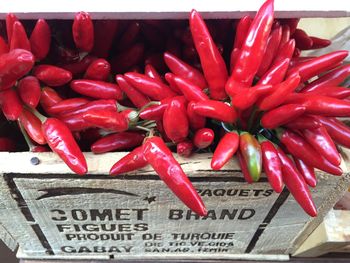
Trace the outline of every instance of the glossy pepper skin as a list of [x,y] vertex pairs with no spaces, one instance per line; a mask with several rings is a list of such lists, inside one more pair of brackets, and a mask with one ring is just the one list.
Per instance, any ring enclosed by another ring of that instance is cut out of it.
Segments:
[[306,183],[311,187],[315,187],[317,183],[316,174],[315,176],[314,168],[305,164],[303,161],[299,159],[294,157],[294,162],[297,169],[302,176]]
[[337,119],[336,118],[328,117],[316,116],[317,120],[321,122],[322,124],[326,129],[328,133],[334,141],[336,143],[344,146],[348,148],[350,148],[350,128],[346,125]]
[[301,130],[306,129],[315,129],[321,126],[322,125],[321,122],[311,115],[303,115],[291,121],[284,125],[285,126],[292,129],[297,129]]
[[115,100],[106,100],[103,99],[99,100],[94,100],[87,103],[76,108],[76,109],[62,113],[61,115],[63,116],[67,116],[74,115],[83,114],[91,110],[99,110],[112,111],[116,112],[118,111],[117,107],[116,102]]
[[240,148],[240,152],[247,166],[250,175],[253,181],[256,182],[259,180],[261,174],[262,166],[262,156],[260,144],[254,136],[247,132],[243,132],[241,133],[240,134],[240,140],[239,138],[240,143],[239,148]]
[[11,43],[11,40],[13,32],[13,25],[17,20],[18,22],[18,19],[14,14],[10,13],[9,12],[6,16],[6,27],[8,42]]
[[41,145],[42,145],[46,144],[46,140],[42,131],[41,126],[42,125],[41,120],[37,117],[30,111],[24,108],[21,114],[18,119],[22,126],[25,130],[30,138],[35,142]]
[[290,61],[290,59],[286,58],[288,59],[284,59],[270,67],[270,69],[261,77],[257,83],[257,85],[276,85],[283,81],[288,69]]
[[204,21],[200,15],[196,10],[192,10],[190,16],[190,28],[192,36],[195,46],[200,58],[201,64],[204,74],[206,81],[207,79],[210,95],[210,97],[214,99],[219,100],[226,98],[227,96],[225,92],[225,86],[228,76],[227,68],[223,59],[208,30]]
[[192,142],[188,140],[187,141],[183,141],[177,144],[176,147],[177,153],[179,156],[186,157],[190,157],[193,151],[194,146]]
[[204,128],[206,123],[206,118],[202,116],[195,113],[194,108],[195,102],[192,101],[188,103],[187,108],[187,116],[189,121],[190,127],[193,131],[195,131],[199,129]]
[[243,156],[239,150],[238,150],[236,154],[238,159],[239,164],[241,168],[245,181],[250,184],[253,183],[253,180],[251,176],[246,163],[243,157]]
[[184,140],[188,136],[189,130],[189,124],[186,112],[186,106],[185,102],[179,99],[173,98],[169,103],[163,114],[163,124],[165,132],[169,139],[176,143]]
[[341,62],[345,58],[348,56],[348,51],[345,51],[341,50],[339,51],[335,51],[310,60],[304,62],[292,68],[288,71],[288,75],[294,74],[294,73],[298,72],[301,77],[301,82],[303,82],[327,70],[334,68],[334,66]]
[[38,19],[34,28],[31,34],[30,39],[31,50],[37,60],[42,60],[46,57],[49,52],[51,43],[51,30],[49,26],[45,20],[43,19]]
[[234,155],[238,149],[239,145],[239,135],[237,131],[233,131],[225,134],[220,140],[214,152],[211,163],[211,168],[214,170],[220,170]]
[[117,112],[113,111],[100,110],[94,109],[96,110],[89,110],[83,114],[82,115],[83,120],[84,120],[96,127],[113,131],[118,132],[125,131],[129,128],[128,120],[125,116]]
[[261,119],[261,125],[266,128],[271,129],[273,129],[283,125],[289,122],[294,119],[298,118],[299,116],[303,115],[306,110],[306,107],[298,105],[299,104],[287,104],[278,107],[272,110],[265,113],[264,114]]
[[143,145],[143,149],[144,155],[148,163],[152,166],[155,171],[164,182],[175,195],[187,206],[193,211],[199,215],[204,216],[208,213],[200,197],[190,181],[182,169],[179,163],[176,161],[171,152],[167,147],[163,140],[160,137],[154,136],[146,139]]
[[232,98],[238,93],[241,88],[246,88],[250,87],[259,68],[264,55],[267,42],[273,22],[274,14],[274,4],[273,0],[267,0],[260,8],[252,22],[247,36],[242,46],[237,62],[234,67],[231,76],[225,85],[226,93]]
[[32,76],[28,76],[21,79],[18,84],[17,89],[19,95],[24,104],[32,108],[36,108],[39,103],[41,95],[41,88],[38,79]]
[[196,101],[194,102],[200,101],[204,101],[209,100],[209,97],[203,92],[201,88],[193,84],[189,81],[180,77],[176,76],[173,77],[175,83],[178,88],[188,101]]
[[148,163],[144,155],[143,146],[138,146],[140,147],[137,147],[122,158],[115,163],[111,168],[109,173],[113,176],[119,175],[125,173],[137,170],[142,168],[148,165]]
[[27,74],[32,68],[34,64],[35,59],[32,53],[26,50],[20,49],[14,49],[9,52],[4,54],[0,56],[0,90],[8,89],[13,85],[15,81]]
[[9,52],[9,48],[7,43],[6,42],[3,37],[0,36],[0,56],[4,54]]
[[90,102],[90,100],[85,98],[69,98],[71,99],[66,99],[61,101],[50,107],[50,113],[55,114],[64,114],[65,112],[69,112],[73,110],[75,110],[81,106],[82,106]]
[[80,94],[90,97],[98,99],[112,99],[121,100],[123,97],[122,91],[120,89],[118,85],[111,83],[102,81],[94,80],[78,79],[80,80],[74,80],[70,83],[70,87],[75,91]]
[[214,100],[208,100],[206,101],[202,101],[198,102],[193,105],[193,109],[195,113],[201,116],[206,117],[212,118],[220,121],[225,122],[231,123],[235,122],[237,118],[237,114],[233,107],[228,105],[223,102]]
[[15,21],[13,25],[12,35],[10,45],[10,50],[19,49],[23,49],[29,51],[31,51],[31,46],[25,30],[21,22],[17,21]]
[[2,111],[5,116],[7,120],[11,120],[13,121],[17,120],[21,113],[22,113],[23,107],[22,103],[20,100],[16,91],[12,89],[10,89],[0,92],[0,102]]
[[96,59],[89,65],[85,73],[84,78],[84,79],[97,80],[103,81],[107,81],[109,75],[111,71],[111,67],[108,61],[104,59]]
[[164,60],[167,65],[172,72],[176,75],[186,80],[202,89],[206,88],[207,84],[205,79],[202,73],[193,67],[174,55],[168,52],[164,52]]
[[256,86],[249,88],[242,88],[238,94],[236,94],[232,100],[232,105],[236,108],[240,110],[245,110],[254,105],[258,99],[269,93],[271,93],[274,88],[272,85],[256,85]]
[[334,165],[339,166],[341,162],[341,157],[332,139],[328,133],[326,128],[322,126],[316,129],[306,129],[302,131],[302,133],[307,142],[310,143],[317,152],[322,155],[330,162]]
[[145,95],[136,89],[130,84],[127,81],[123,76],[124,75],[116,75],[116,81],[118,84],[120,88],[126,95],[130,100],[137,108],[141,108],[151,101],[149,99],[146,95]]
[[163,80],[155,68],[150,64],[146,64],[144,72],[146,73],[144,74],[158,81],[163,82]]
[[195,146],[199,149],[203,149],[208,147],[213,143],[215,134],[213,130],[209,128],[202,128],[197,130],[196,131],[192,141]]
[[75,15],[73,24],[72,29],[74,42],[77,48],[82,51],[89,52],[92,50],[94,43],[94,28],[93,23],[89,14],[84,12],[80,12]]
[[54,89],[48,87],[44,87],[41,92],[40,103],[41,107],[43,108],[46,113],[52,115],[52,114],[50,111],[50,107],[51,107],[61,101],[62,101],[62,99]]
[[127,132],[123,132],[111,134],[104,137],[103,137],[95,142],[91,145],[91,151],[94,153],[104,153],[113,151],[118,150],[124,150],[131,149],[142,144],[144,137],[144,135],[138,132],[126,131]]
[[317,216],[317,210],[313,201],[309,190],[304,180],[296,168],[293,163],[283,151],[279,148],[277,148],[278,154],[282,164],[283,181],[287,187],[290,192],[298,203],[303,209],[306,213],[313,217]]
[[250,27],[252,22],[252,18],[248,16],[243,16],[239,21],[236,28],[236,34],[234,40],[234,44],[233,49],[237,48],[240,49],[241,49],[246,39]]
[[283,130],[285,131],[280,131],[277,135],[281,142],[292,155],[299,159],[305,162],[305,164],[319,169],[334,175],[342,175],[342,169],[332,164],[315,150],[304,138],[293,132],[288,130]]
[[161,100],[167,98],[176,96],[176,93],[171,90],[168,86],[149,77],[145,75],[138,73],[131,72],[124,74],[124,76],[128,83],[129,83],[138,90],[153,100]]
[[51,65],[47,65],[41,64],[43,65],[36,66],[33,71],[34,76],[47,85],[51,86],[52,87],[62,86],[66,84],[71,81],[72,77],[72,76],[71,72],[59,67]]
[[322,86],[315,90],[309,92],[306,94],[310,94],[321,95],[331,97],[338,99],[344,99],[350,97],[350,90],[349,88],[333,86]]
[[276,55],[272,64],[275,65],[281,61],[285,59],[292,59],[294,53],[296,49],[295,48],[295,40],[293,39],[291,39],[282,46],[278,51]]
[[57,153],[60,157],[68,166],[72,171],[80,175],[86,174],[88,170],[86,161],[84,156],[76,142],[71,132],[64,123],[59,120],[55,118],[48,118],[43,122],[42,126],[42,130],[45,138],[49,146],[53,152]]
[[280,193],[281,193],[283,189],[282,170],[282,165],[278,155],[277,149],[275,147],[272,142],[259,136],[259,140],[261,148],[262,158],[262,163],[263,169],[268,179],[271,186],[275,192]]

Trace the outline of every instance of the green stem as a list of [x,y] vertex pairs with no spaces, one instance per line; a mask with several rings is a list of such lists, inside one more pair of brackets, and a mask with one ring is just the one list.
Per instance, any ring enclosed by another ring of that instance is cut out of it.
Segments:
[[253,125],[253,123],[256,117],[257,112],[258,114],[258,109],[255,105],[253,109],[253,110],[249,118],[248,123],[248,131],[251,131],[251,129]]
[[34,145],[28,135],[26,131],[20,122],[21,121],[17,121],[18,125],[23,136],[26,142],[29,149],[29,151],[33,151],[32,150],[34,147]]

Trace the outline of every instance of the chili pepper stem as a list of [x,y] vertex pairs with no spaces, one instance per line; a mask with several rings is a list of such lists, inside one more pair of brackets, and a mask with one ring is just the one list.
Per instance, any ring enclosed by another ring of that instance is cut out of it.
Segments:
[[252,127],[254,123],[254,119],[256,118],[256,114],[258,113],[258,108],[255,106],[254,106],[251,114],[248,121],[248,131],[251,131]]
[[21,121],[17,121],[18,125],[23,136],[26,142],[30,152],[32,152],[32,151],[34,147],[34,145],[29,137],[27,133],[20,122]]
[[39,118],[42,123],[44,123],[47,119],[48,118],[38,112],[36,109],[32,108],[28,108],[35,116]]
[[140,107],[142,108],[138,111],[141,112],[145,109],[151,106],[157,105],[161,105],[162,104],[158,101],[152,101],[148,103],[142,107]]
[[154,129],[150,129],[142,126],[137,125],[136,127],[135,125],[135,128],[141,130],[151,133],[151,131]]

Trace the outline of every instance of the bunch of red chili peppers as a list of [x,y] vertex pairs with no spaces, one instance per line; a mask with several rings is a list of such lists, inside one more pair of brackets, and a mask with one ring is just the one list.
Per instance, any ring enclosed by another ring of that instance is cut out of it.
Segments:
[[[330,41],[311,36],[297,27],[299,19],[274,19],[274,1],[267,0],[253,18],[246,16],[238,20],[204,21],[198,12],[192,10],[189,21],[129,21],[101,20],[93,22],[89,14],[80,11],[72,21],[25,21],[23,25],[14,14],[9,14],[0,28],[0,100],[3,113],[7,120],[16,121],[31,151],[47,151],[46,144],[77,174],[85,174],[88,170],[82,150],[90,150],[95,153],[130,150],[128,154],[114,164],[110,171],[110,175],[118,175],[150,165],[178,198],[191,209],[200,215],[206,215],[206,209],[200,197],[179,164],[173,156],[172,150],[187,158],[194,152],[213,151],[211,166],[213,170],[220,170],[236,154],[245,179],[248,183],[257,182],[264,171],[273,189],[280,193],[284,183],[298,203],[311,216],[318,214],[308,188],[316,186],[315,168],[337,176],[343,174],[340,167],[341,158],[336,145],[350,147],[350,129],[336,118],[350,116],[350,89],[340,86],[350,74],[350,66],[343,63],[348,51],[337,51],[318,57],[302,57],[300,51],[328,46]],[[7,138],[0,138],[0,150],[14,151],[14,142]]]

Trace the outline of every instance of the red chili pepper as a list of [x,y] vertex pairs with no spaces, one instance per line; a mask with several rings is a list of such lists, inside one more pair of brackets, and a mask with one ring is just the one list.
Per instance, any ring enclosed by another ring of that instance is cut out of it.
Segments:
[[53,87],[62,86],[66,84],[71,81],[72,77],[72,76],[71,72],[59,67],[51,65],[46,65],[42,64],[35,67],[33,71],[33,75],[46,84]]
[[18,84],[17,90],[20,97],[23,102],[28,106],[32,108],[36,108],[39,103],[41,95],[41,88],[38,79],[32,76],[28,76],[26,77],[21,79]]
[[232,99],[232,105],[238,109],[243,110],[247,109],[253,105],[260,97],[269,93],[274,89],[276,88],[271,85],[259,85],[249,88],[242,88],[238,94]]
[[202,128],[197,130],[196,131],[192,141],[195,146],[199,149],[203,149],[208,147],[213,143],[215,134],[213,130],[209,128]]
[[285,59],[291,59],[293,56],[295,49],[295,40],[293,39],[291,39],[280,48],[274,58],[272,65],[275,65],[281,61]]
[[118,150],[122,150],[131,149],[137,146],[141,145],[144,139],[144,135],[140,133],[136,132],[126,131],[128,132],[122,132],[108,135],[98,140],[94,143],[92,144],[91,149],[92,152],[97,154],[100,153],[104,153],[113,151]]
[[282,35],[279,47],[278,49],[280,50],[290,39],[291,32],[292,33],[290,28],[288,24],[284,24],[283,26],[282,24]]
[[139,91],[148,96],[153,100],[161,100],[167,98],[176,96],[176,92],[175,94],[168,86],[153,79],[147,76],[137,73],[129,72],[124,75],[126,80]]
[[111,67],[108,61],[104,59],[96,59],[90,64],[85,73],[84,77],[85,79],[96,80],[106,81],[107,80],[111,70]]
[[11,42],[13,31],[13,25],[17,20],[18,22],[18,19],[14,14],[10,13],[9,12],[6,16],[6,27],[8,43],[12,43]]
[[239,57],[240,53],[240,49],[236,48],[234,48],[231,53],[230,58],[230,72],[232,75],[232,72]]
[[310,38],[313,42],[313,44],[311,48],[312,49],[316,49],[323,48],[329,46],[332,42],[330,40],[326,39],[318,38],[319,37],[310,36]]
[[74,75],[78,75],[86,71],[89,66],[96,58],[92,56],[88,55],[83,58],[77,61],[67,64],[62,65],[61,67],[70,72]]
[[250,87],[262,61],[273,22],[274,12],[274,4],[273,0],[267,0],[260,8],[253,20],[246,38],[241,50],[240,55],[229,79],[226,84],[226,93],[232,97],[234,97],[238,93],[241,88],[246,87],[246,88]]
[[40,119],[37,117],[31,112],[24,108],[21,114],[18,119],[20,123],[27,133],[32,140],[37,143],[42,145],[46,144],[46,140],[44,136],[41,128],[42,124]]
[[294,157],[294,162],[297,169],[302,176],[306,183],[311,187],[315,187],[317,183],[316,174],[315,176],[314,168],[305,164],[303,161],[299,159]]
[[[94,24],[94,42],[93,49],[91,53],[100,58],[107,58],[109,54],[110,48],[112,47],[113,41],[118,30],[120,21],[116,20],[96,20]],[[105,33],[108,32],[107,34]]]
[[142,146],[138,147],[137,147],[122,158],[115,163],[110,170],[110,175],[114,176],[125,173],[140,169],[148,165],[148,163],[144,155],[143,148]]
[[207,215],[207,211],[200,197],[179,164],[174,158],[171,152],[167,147],[163,140],[159,137],[154,136],[146,139],[143,147],[144,155],[147,161],[153,168],[159,176],[167,185],[172,192],[187,206],[196,213],[202,216]]
[[16,49],[9,52],[0,56],[0,90],[8,89],[13,85],[15,81],[27,74],[32,68],[34,64],[35,60],[33,54],[28,51],[21,49]]
[[196,103],[192,101],[193,102],[189,102],[187,108],[187,116],[189,121],[190,127],[193,131],[195,131],[199,129],[204,128],[206,123],[206,118],[195,113],[194,108],[194,106]]
[[172,73],[166,73],[165,76],[165,78],[171,89],[172,90],[176,93],[180,95],[181,93],[182,95],[182,93],[178,86],[177,85],[176,81],[175,80],[176,75],[175,75]]
[[283,81],[287,72],[289,65],[290,61],[291,60],[287,58],[285,59],[280,61],[273,65],[260,79],[257,83],[257,85],[276,85]]
[[307,108],[298,104],[287,104],[278,107],[269,111],[265,113],[264,114],[261,119],[261,125],[266,128],[271,129],[273,129],[283,125],[297,118],[303,114]]
[[88,170],[87,169],[87,164],[84,156],[76,142],[72,134],[65,124],[61,121],[55,118],[48,118],[43,121],[42,128],[43,133],[46,140],[49,146],[53,152],[57,153],[60,157],[68,166],[72,171],[80,175],[86,174]]
[[122,92],[118,85],[111,83],[102,81],[92,80],[81,79],[79,80],[74,80],[70,83],[70,87],[75,91],[80,94],[94,98],[101,99],[113,99],[120,100],[124,97],[123,96]]
[[309,190],[304,180],[296,168],[293,163],[283,151],[278,147],[278,155],[281,161],[282,165],[283,180],[287,187],[290,192],[298,203],[303,209],[306,213],[313,217],[317,216],[317,210],[313,201]]
[[31,50],[37,60],[42,60],[46,57],[49,52],[50,47],[51,43],[51,31],[49,26],[45,20],[43,19],[38,19],[34,28],[31,34],[30,39]]
[[13,139],[6,137],[0,137],[0,152],[13,152],[17,150],[16,143]]
[[293,54],[293,58],[297,58],[300,57],[301,53],[301,50],[297,48],[295,48]]
[[282,167],[281,161],[278,155],[277,149],[275,147],[273,143],[266,139],[261,136],[258,137],[260,143],[262,156],[262,165],[265,173],[273,190],[277,192],[277,193],[281,193],[283,189],[282,172]]
[[40,104],[46,112],[47,110],[47,109],[53,106],[59,102],[63,100],[62,99],[54,89],[48,87],[44,87],[41,92],[40,103]]
[[128,70],[142,61],[144,54],[144,44],[140,43],[136,43],[128,49],[119,54],[111,59],[110,61],[113,73],[124,73]]
[[307,94],[311,94],[320,95],[331,97],[339,99],[344,99],[350,97],[350,89],[348,88],[333,86],[322,86],[312,91],[307,92]]
[[292,36],[292,38],[294,38],[296,42],[296,47],[300,49],[301,50],[306,50],[312,48],[313,44],[313,41],[304,30],[297,28]]
[[310,115],[303,115],[299,117],[284,125],[285,126],[291,129],[296,129],[300,130],[309,129],[315,129],[321,126],[322,125],[320,121],[319,121],[314,117]]
[[346,125],[340,121],[335,118],[328,117],[316,116],[317,120],[321,122],[322,124],[326,129],[328,133],[334,141],[336,143],[344,146],[348,148],[350,148],[350,128]]
[[156,80],[160,82],[163,82],[163,80],[155,68],[150,64],[146,64],[145,67],[145,75]]
[[90,102],[90,100],[85,98],[69,98],[71,99],[66,99],[61,101],[50,107],[50,108],[49,112],[52,114],[61,114],[67,112],[71,112],[69,111],[75,110],[80,107],[80,106],[85,105]]
[[188,101],[193,101],[197,102],[200,101],[204,101],[209,100],[208,96],[204,93],[200,87],[193,84],[189,81],[183,78],[176,76],[174,76],[174,80],[176,84],[176,85]]
[[250,184],[254,182],[253,181],[250,174],[246,163],[242,155],[239,150],[238,150],[236,154],[237,154],[238,161],[242,171],[245,181]]
[[270,110],[282,104],[290,93],[294,92],[298,86],[300,82],[301,77],[297,74],[289,77],[283,82],[280,83],[274,86],[272,91],[259,102],[258,105],[259,109],[263,110],[264,111]]
[[106,100],[100,99],[102,100],[95,100],[83,105],[82,105],[75,109],[70,111],[65,112],[60,115],[64,116],[68,116],[72,115],[83,114],[91,110],[102,110],[118,112],[117,104],[115,100]]
[[209,32],[204,21],[200,15],[196,10],[192,10],[190,17],[190,27],[192,35],[193,40],[201,61],[201,65],[204,73],[205,78],[208,83],[210,95],[211,98],[220,100],[226,98],[227,96],[225,92],[225,86],[228,76],[228,74],[224,60],[222,57]]
[[90,128],[94,127],[95,126],[91,123],[83,119],[83,115],[82,113],[80,114],[73,114],[71,115],[59,116],[59,119],[73,132],[83,131]]
[[89,123],[93,125],[93,127],[96,127],[113,131],[117,132],[126,131],[129,127],[128,120],[125,116],[120,113],[114,111],[98,110],[89,110],[82,114],[83,119]]
[[278,49],[282,35],[282,29],[280,26],[274,29],[273,29],[268,39],[266,50],[259,68],[256,75],[260,77],[264,75],[267,72],[271,65],[278,51]]
[[239,145],[239,135],[237,131],[233,131],[225,134],[220,140],[214,152],[211,163],[211,168],[214,170],[220,170],[234,155],[238,149]]
[[120,51],[122,51],[126,49],[132,45],[133,44],[134,44],[140,31],[140,23],[136,21],[135,21],[130,22],[130,23],[121,37],[118,42],[118,47],[116,48]]
[[163,118],[163,123],[165,132],[169,139],[176,143],[184,140],[188,136],[189,132],[189,124],[186,109],[186,105],[184,101],[177,98],[173,98],[169,103],[164,113]]
[[192,154],[194,146],[192,142],[190,141],[182,141],[177,144],[177,154],[180,156],[188,158],[186,157],[188,157]]
[[0,92],[0,102],[3,114],[4,114],[8,121],[9,120],[17,120],[21,113],[22,113],[23,107],[19,97],[16,91],[12,89],[7,89],[7,90]]
[[94,43],[94,28],[93,23],[89,14],[84,12],[80,12],[75,15],[73,24],[72,29],[74,42],[77,48],[82,51],[89,52],[92,50]]
[[163,53],[161,52],[157,53],[154,53],[150,55],[147,56],[144,62],[145,64],[149,64],[151,65],[159,71],[161,72],[165,72],[167,67],[166,66],[163,57]]
[[9,48],[7,43],[6,42],[3,38],[3,37],[0,36],[0,56],[4,54],[9,52]]
[[343,82],[350,74],[350,65],[344,65],[333,70],[315,80],[306,86],[305,87],[301,92],[309,92],[314,91],[324,86],[337,86]]
[[341,157],[332,139],[328,133],[325,127],[324,128],[323,126],[316,129],[306,129],[302,131],[302,133],[307,142],[313,146],[316,151],[320,154],[322,155],[330,162],[334,165],[339,166],[341,162]]
[[212,118],[221,121],[231,123],[235,122],[237,118],[237,114],[233,107],[230,106],[223,102],[212,100],[208,100],[206,101],[202,101],[198,102],[193,105],[193,109],[195,113],[201,116],[206,117]]
[[279,131],[277,135],[283,145],[285,145],[288,151],[295,157],[304,161],[306,165],[317,168],[328,173],[336,175],[342,175],[342,169],[332,164],[315,150],[313,147],[300,136],[297,134],[288,130],[283,130]]
[[317,95],[309,94],[311,95],[303,94],[292,94],[292,96],[289,96],[286,101],[289,103],[298,103],[306,108],[306,113],[311,114],[327,116],[333,116],[338,117],[345,116],[350,116],[350,102],[348,101],[338,99],[321,95]]
[[333,68],[336,66],[348,56],[348,51],[340,50],[339,51],[335,51],[315,58],[311,60],[306,61],[290,69],[289,70],[287,74],[290,75],[294,74],[294,73],[298,72],[301,77],[301,82],[303,82],[317,75]]
[[127,80],[122,76],[124,75],[116,75],[116,80],[120,88],[126,95],[130,100],[137,108],[141,108],[150,102],[149,98],[142,93],[140,92],[127,82]]
[[201,72],[196,69],[188,64],[181,60],[177,57],[168,52],[164,52],[164,60],[167,65],[172,72],[176,75],[182,78],[203,89],[207,87],[207,84],[205,79]]
[[300,18],[290,18],[286,19],[279,19],[279,20],[283,25],[287,25],[290,31],[290,34],[293,34],[297,28],[298,24],[300,20]]
[[236,28],[236,33],[235,35],[233,49],[237,48],[240,49],[241,49],[246,39],[249,32],[249,29],[253,20],[252,19],[251,17],[247,16],[243,16],[239,21]]
[[16,20],[13,24],[13,28],[12,33],[10,45],[10,50],[18,49],[22,49],[26,50],[31,51],[31,46],[24,28],[21,22],[17,21]]

